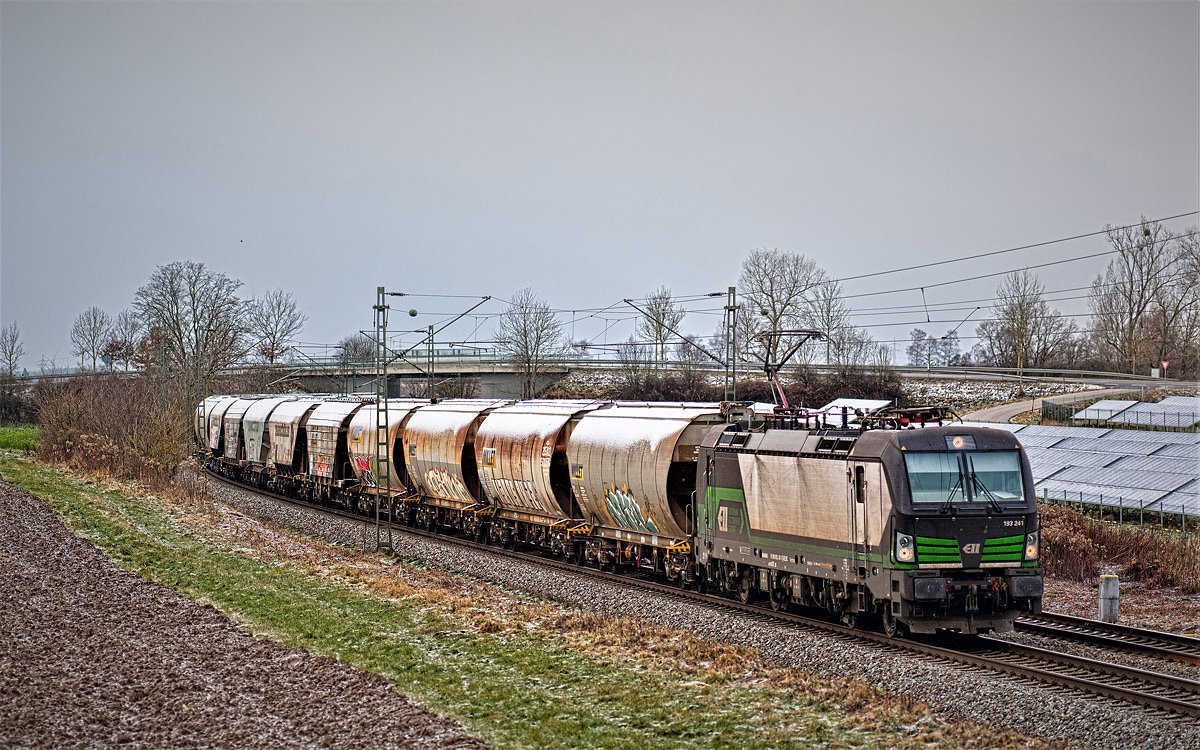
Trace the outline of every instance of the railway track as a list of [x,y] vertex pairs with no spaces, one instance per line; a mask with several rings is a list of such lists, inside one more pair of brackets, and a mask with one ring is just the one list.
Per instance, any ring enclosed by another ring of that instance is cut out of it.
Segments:
[[1200,665],[1200,639],[1181,635],[1053,613],[1043,613],[1039,615],[1023,616],[1016,622],[1016,630],[1062,639],[1068,639],[1109,649],[1129,652],[1187,664]]
[[[895,638],[788,611],[772,611],[766,604],[744,603],[718,595],[683,589],[638,574],[612,573],[544,556],[499,547],[400,524],[389,524],[393,530],[470,548],[613,583],[776,622],[809,629],[860,642],[869,642],[888,651],[910,653],[940,662],[1008,676],[1142,708],[1165,717],[1200,723],[1200,682],[1130,666],[987,637]],[[1018,621],[1018,628],[1120,650],[1172,655],[1185,662],[1196,658],[1189,646],[1198,646],[1185,637],[1122,626],[1106,631],[1103,623],[1051,614]],[[308,502],[243,485],[209,472],[209,477],[224,484],[318,512],[363,523],[373,523],[373,519],[345,510]]]

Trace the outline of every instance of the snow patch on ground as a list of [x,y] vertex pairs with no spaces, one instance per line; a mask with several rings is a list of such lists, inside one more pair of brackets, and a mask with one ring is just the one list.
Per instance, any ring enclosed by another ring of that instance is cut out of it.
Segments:
[[1098,389],[1099,386],[1075,383],[1067,383],[1048,381],[1032,381],[966,380],[902,378],[902,385],[907,402],[916,405],[941,405],[948,406],[960,412],[994,404],[1016,401],[1022,399],[1033,399],[1051,395]]

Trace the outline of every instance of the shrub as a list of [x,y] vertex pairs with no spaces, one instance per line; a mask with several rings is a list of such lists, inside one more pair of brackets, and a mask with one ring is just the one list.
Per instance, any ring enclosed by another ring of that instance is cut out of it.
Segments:
[[1121,565],[1124,579],[1165,587],[1178,587],[1183,593],[1200,593],[1200,540],[1153,528],[1117,524],[1089,518],[1074,510],[1063,506],[1043,505],[1039,507],[1043,565],[1048,574],[1067,579],[1084,580],[1097,576],[1101,561]]
[[111,375],[87,375],[63,380],[41,382],[33,389],[41,433],[38,453],[45,459],[64,462],[74,468],[106,475],[158,483],[170,476],[186,454],[190,432],[191,399],[171,382],[145,377],[128,378]]

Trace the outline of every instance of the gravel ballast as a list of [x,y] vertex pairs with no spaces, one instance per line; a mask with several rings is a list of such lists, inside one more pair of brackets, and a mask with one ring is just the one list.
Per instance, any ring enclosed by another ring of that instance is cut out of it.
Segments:
[[[944,717],[981,723],[1053,740],[1065,740],[1073,746],[1117,749],[1179,747],[1200,747],[1200,726],[1159,717],[1104,701],[978,673],[962,668],[889,652],[834,635],[783,626],[766,621],[533,565],[397,531],[393,535],[397,555],[420,558],[433,564],[515,590],[609,616],[632,617],[729,643],[755,648],[783,667],[798,667],[831,681],[854,676],[895,693],[906,694],[931,706]],[[210,490],[215,498],[248,514],[340,545],[374,547],[374,528],[352,520],[337,518],[215,483]]]
[[394,690],[394,682],[300,650],[250,636],[220,612],[122,570],[94,546],[72,534],[43,502],[24,491],[0,480],[0,704],[0,748],[133,746],[173,748],[194,747],[261,748],[271,747],[474,748],[485,745],[465,735],[461,726],[425,710]]

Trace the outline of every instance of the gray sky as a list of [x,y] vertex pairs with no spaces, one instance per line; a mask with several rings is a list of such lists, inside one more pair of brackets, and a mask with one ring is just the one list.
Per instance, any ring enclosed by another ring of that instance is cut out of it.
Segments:
[[[1025,245],[1200,208],[1198,3],[1188,2],[961,3],[1,3],[0,8],[0,322],[20,324],[32,372],[42,356],[70,364],[69,328],[76,315],[93,304],[116,316],[157,265],[190,258],[242,280],[247,297],[283,286],[310,317],[303,341],[330,342],[370,325],[376,286],[414,293],[509,296],[526,285],[561,310],[603,307],[666,285],[679,295],[725,291],[749,249],[765,247],[806,253],[836,278]],[[844,283],[847,295],[913,287],[1103,251],[1108,244],[1096,237],[974,261]],[[1100,258],[1038,270],[1048,290],[1086,286],[1107,261]],[[998,278],[926,289],[930,304],[992,297]],[[468,300],[413,298],[420,318],[397,317],[393,326],[424,325],[467,308]],[[877,339],[905,338],[923,310],[855,320],[901,324],[870,329]],[[856,308],[921,305],[920,292],[850,298]],[[575,315],[574,337],[601,340],[602,320]],[[709,335],[721,317],[692,314],[683,327]],[[494,321],[469,320],[446,335],[490,334]],[[935,315],[926,330],[941,335],[965,313]],[[1084,299],[1053,303],[1065,312],[1086,312]],[[629,336],[631,323],[611,328],[609,343]],[[1195,216],[1166,223],[1175,230],[1199,223]]]

